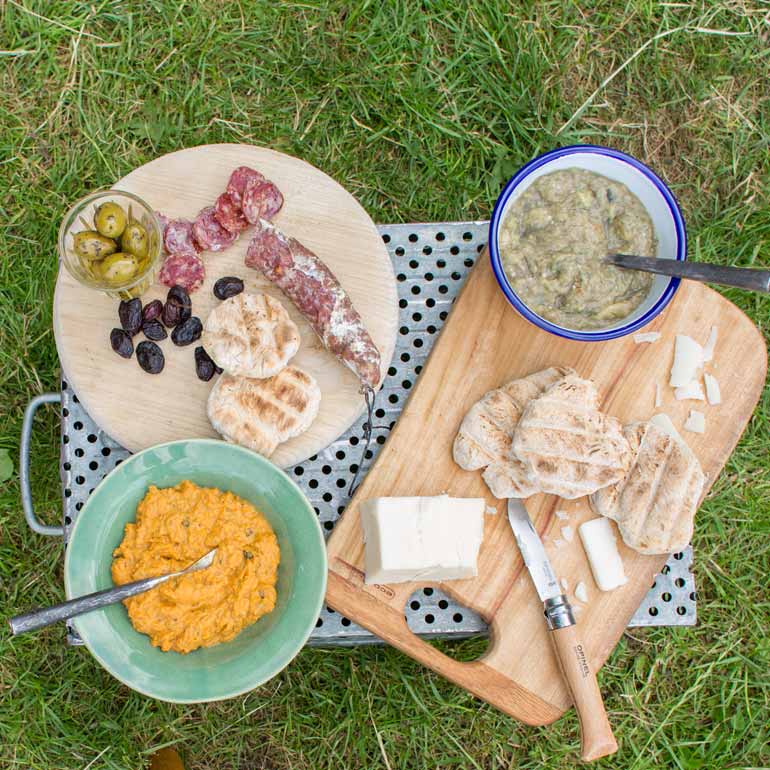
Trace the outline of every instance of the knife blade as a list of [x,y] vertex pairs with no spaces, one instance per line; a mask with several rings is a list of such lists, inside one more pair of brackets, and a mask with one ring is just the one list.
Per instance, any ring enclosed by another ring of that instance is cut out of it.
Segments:
[[543,603],[547,621],[560,669],[571,694],[579,718],[581,730],[581,758],[585,761],[591,761],[616,752],[618,747],[608,720],[596,678],[590,667],[584,646],[579,636],[574,616],[567,597],[560,592],[558,580],[549,560],[542,542],[522,502],[517,499],[508,499],[508,518],[516,541],[540,599]]

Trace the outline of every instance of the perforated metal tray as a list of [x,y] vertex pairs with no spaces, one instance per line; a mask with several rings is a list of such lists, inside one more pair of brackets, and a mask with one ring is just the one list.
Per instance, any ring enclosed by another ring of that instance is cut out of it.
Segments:
[[[454,222],[444,223],[385,225],[379,227],[397,272],[400,313],[400,327],[395,353],[381,392],[377,395],[373,440],[360,472],[365,474],[400,413],[466,275],[486,245],[488,222]],[[62,383],[62,476],[65,542],[73,521],[98,481],[129,454],[99,429],[79,403],[76,394],[67,386],[65,373]],[[350,430],[319,454],[288,470],[309,498],[326,532],[330,532],[346,505],[348,487],[361,453],[365,418],[361,417]],[[693,553],[690,548],[671,557],[629,624],[633,626],[694,625],[696,621],[695,585],[690,569]],[[439,591],[427,587],[413,594],[404,611],[410,628],[418,634],[457,638],[486,633],[486,625],[475,612],[460,606]],[[310,641],[315,644],[360,644],[380,641],[375,636],[329,608],[324,608]],[[76,644],[80,641],[70,628],[69,641]]]

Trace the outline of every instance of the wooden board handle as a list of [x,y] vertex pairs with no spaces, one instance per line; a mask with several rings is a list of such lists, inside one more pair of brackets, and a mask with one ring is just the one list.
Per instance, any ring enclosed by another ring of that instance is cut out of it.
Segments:
[[551,636],[562,673],[571,693],[581,728],[581,760],[590,761],[615,753],[618,747],[606,714],[602,697],[595,674],[591,669],[586,656],[585,648],[580,639],[577,626],[573,625],[551,631]]

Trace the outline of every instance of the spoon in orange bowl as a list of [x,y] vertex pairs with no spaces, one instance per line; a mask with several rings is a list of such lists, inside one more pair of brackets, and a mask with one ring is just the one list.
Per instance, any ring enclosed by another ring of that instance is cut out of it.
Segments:
[[79,597],[50,607],[36,609],[24,614],[11,617],[8,621],[13,635],[34,631],[60,621],[68,619],[124,600],[128,598],[145,592],[173,578],[178,577],[208,568],[213,562],[218,549],[214,548],[184,569],[163,575],[139,580]]

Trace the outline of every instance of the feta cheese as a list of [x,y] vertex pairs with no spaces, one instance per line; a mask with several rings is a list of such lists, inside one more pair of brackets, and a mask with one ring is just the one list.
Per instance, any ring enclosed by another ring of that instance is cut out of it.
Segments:
[[718,330],[716,326],[712,326],[706,343],[703,348],[703,358],[704,362],[710,362],[713,358],[718,334]]
[[618,551],[616,537],[610,519],[600,517],[585,522],[579,526],[579,533],[596,583],[601,591],[610,591],[626,583],[627,579],[624,572],[623,562]]
[[710,405],[717,405],[721,403],[721,393],[718,381],[713,375],[704,372],[704,380],[706,388],[706,394]]
[[701,412],[691,409],[689,415],[683,426],[685,430],[696,433],[703,434],[705,431],[705,415]]
[[649,343],[653,343],[657,341],[661,336],[661,332],[649,332],[645,333],[638,333],[633,335],[633,337],[635,344]]
[[370,499],[361,503],[360,511],[365,547],[365,583],[370,584],[396,583],[410,581],[441,581],[469,578],[477,575],[477,557],[483,537],[485,500],[480,498],[452,498],[446,495],[434,497],[387,497]]
[[670,385],[675,388],[682,387],[695,380],[703,364],[703,348],[689,336],[676,334],[674,360],[670,375]]
[[675,388],[675,396],[676,400],[705,400],[703,388],[697,380],[694,380],[683,386]]

